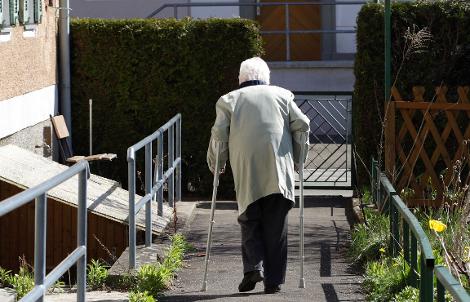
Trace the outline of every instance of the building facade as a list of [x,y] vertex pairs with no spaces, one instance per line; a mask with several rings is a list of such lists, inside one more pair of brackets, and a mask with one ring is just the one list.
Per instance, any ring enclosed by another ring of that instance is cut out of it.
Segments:
[[[353,62],[356,50],[355,31],[357,14],[361,7],[357,0],[343,0],[340,5],[333,2],[321,5],[314,1],[303,1],[304,5],[296,5],[294,0],[219,0],[215,1],[197,0],[75,0],[72,4],[72,15],[78,17],[123,18],[142,18],[153,17],[158,18],[177,17],[208,18],[213,17],[226,18],[241,17],[255,20],[260,23],[266,51],[264,59],[268,60],[272,73],[272,82],[294,91],[352,91],[354,83]],[[166,4],[179,4],[179,7],[163,6]],[[255,6],[261,2],[262,6]]]
[[33,151],[46,157],[51,157],[52,136],[49,115],[54,115],[58,110],[58,83],[57,52],[58,10],[56,1],[0,0],[0,145],[13,144]]

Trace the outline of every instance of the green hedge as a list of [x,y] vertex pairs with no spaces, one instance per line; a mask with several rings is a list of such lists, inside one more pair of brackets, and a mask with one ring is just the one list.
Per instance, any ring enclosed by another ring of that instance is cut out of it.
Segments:
[[[434,87],[443,84],[449,86],[450,91],[457,86],[470,84],[470,4],[466,1],[453,0],[455,1],[425,1],[393,3],[392,8],[392,81],[397,80],[396,85],[405,98],[411,96],[412,86],[417,85],[425,86],[428,99],[432,99],[434,92]],[[383,80],[384,76],[384,47],[383,4],[367,4],[362,7],[357,20],[357,51],[354,69],[355,76],[354,101],[353,112],[354,134],[357,151],[368,166],[372,156],[377,157],[378,149],[371,146],[379,146],[381,129],[379,116],[383,116],[384,100]],[[432,40],[424,52],[412,52],[402,63],[405,40],[404,36],[408,28],[418,30],[427,27],[432,35]],[[358,185],[368,185],[369,181],[368,175],[362,166],[358,163]],[[403,67],[397,77],[397,73],[400,66]]]
[[[130,19],[124,20],[76,19],[71,22],[73,134],[74,147],[78,153],[88,153],[88,99],[93,98],[93,152],[113,152],[118,154],[118,159],[110,163],[94,163],[92,168],[101,175],[118,180],[127,188],[126,148],[152,133],[178,112],[182,113],[183,125],[182,130],[183,190],[190,181],[199,194],[209,192],[212,185],[212,176],[207,168],[206,155],[211,126],[215,117],[215,104],[219,97],[238,86],[238,72],[240,61],[262,53],[262,44],[257,25],[252,21],[240,19],[179,20],[171,19]],[[228,175],[223,178],[222,189],[230,193],[232,178]],[[142,171],[142,163],[138,161],[138,169]]]

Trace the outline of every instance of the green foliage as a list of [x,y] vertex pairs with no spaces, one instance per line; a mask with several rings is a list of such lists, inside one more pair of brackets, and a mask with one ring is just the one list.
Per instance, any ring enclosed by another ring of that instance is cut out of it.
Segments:
[[129,302],[157,302],[153,296],[149,295],[149,293],[145,291],[146,292],[131,292],[129,295]]
[[164,290],[169,287],[174,276],[178,269],[181,268],[184,254],[189,246],[182,234],[178,233],[170,237],[171,241],[171,245],[166,253],[162,263],[150,264],[141,266],[136,275],[136,292],[148,292],[151,296],[155,297]]
[[136,290],[139,292],[147,292],[154,297],[155,297],[170,285],[172,275],[171,271],[167,268],[160,264],[147,264],[141,266],[137,273],[136,284]]
[[108,271],[104,264],[101,261],[92,259],[90,264],[88,264],[87,273],[87,282],[88,286],[92,289],[97,289],[101,288],[105,284],[106,280],[108,277]]
[[30,291],[34,288],[34,278],[33,274],[26,265],[22,265],[20,268],[19,273],[12,276],[8,278],[8,282],[11,287],[16,291],[17,295],[17,299],[21,299],[24,296]]
[[[426,99],[433,99],[435,85],[445,84],[451,88],[457,86],[470,84],[470,22],[470,7],[466,1],[414,1],[410,2],[392,2],[392,81],[396,80],[396,84],[403,97],[407,98],[412,92],[412,86],[417,85],[426,86]],[[357,20],[357,51],[354,68],[355,78],[353,115],[354,135],[357,151],[367,166],[370,162],[371,157],[377,157],[378,151],[370,146],[380,146],[381,126],[380,118],[383,114],[384,104],[384,29],[383,4],[370,3],[362,7]],[[408,29],[422,29],[426,27],[432,36],[430,43],[418,51],[412,51],[404,55],[403,51],[406,47],[406,40],[405,36]],[[358,165],[358,179],[359,185],[367,185],[370,179],[363,166]],[[432,154],[434,146],[426,146],[428,154]]]
[[[131,19],[121,20],[99,19],[76,19],[71,22],[73,136],[76,153],[86,154],[88,147],[88,100],[93,98],[93,148],[95,153],[114,152],[119,158],[111,163],[93,163],[94,172],[117,180],[127,187],[127,172],[126,149],[152,133],[177,113],[181,113],[183,121],[182,134],[183,190],[190,184],[199,193],[209,193],[212,187],[212,175],[207,168],[206,154],[211,128],[215,118],[215,104],[220,96],[238,87],[238,69],[242,60],[262,54],[262,44],[257,25],[251,20],[235,19],[184,20],[166,19]],[[221,178],[221,192],[233,193],[231,174]],[[143,154],[138,154],[137,169],[142,171]]]
[[389,239],[389,234],[390,230],[388,217],[366,207],[364,211],[367,224],[363,223],[355,225],[352,231],[352,242],[348,252],[349,256],[354,263],[361,264],[367,261],[378,259],[380,255],[384,253],[380,249],[386,249]]
[[0,268],[0,287],[5,287],[9,285],[9,282],[11,271],[5,269],[1,267]]
[[396,294],[391,301],[394,302],[418,302],[419,300],[419,291],[416,287],[406,286],[403,290]]
[[385,258],[378,261],[374,261],[367,263],[365,277],[363,285],[367,292],[367,301],[389,301],[406,286],[406,281],[409,275],[410,268],[401,256],[396,258]]

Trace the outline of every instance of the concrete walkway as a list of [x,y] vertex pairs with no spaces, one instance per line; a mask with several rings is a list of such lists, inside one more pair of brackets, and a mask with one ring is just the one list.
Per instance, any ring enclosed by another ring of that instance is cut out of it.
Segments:
[[202,203],[196,208],[194,218],[186,230],[188,239],[199,251],[189,255],[186,268],[179,272],[173,288],[157,300],[161,302],[168,301],[305,301],[364,301],[364,297],[359,290],[362,279],[347,262],[345,254],[349,236],[349,224],[345,214],[345,208],[346,200],[341,198],[310,198],[306,200],[305,217],[305,269],[306,289],[298,289],[299,277],[298,246],[299,241],[298,230],[298,209],[293,209],[289,215],[289,256],[286,281],[280,293],[275,295],[264,295],[261,282],[251,293],[239,294],[237,288],[242,276],[240,244],[240,229],[236,220],[237,216],[236,204],[232,202],[219,202],[216,213],[213,237],[213,246],[208,278],[208,292],[200,292],[204,267],[204,255],[210,211],[210,202]]

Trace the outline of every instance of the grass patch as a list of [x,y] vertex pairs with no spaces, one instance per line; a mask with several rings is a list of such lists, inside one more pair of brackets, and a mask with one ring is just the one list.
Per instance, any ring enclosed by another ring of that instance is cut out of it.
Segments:
[[147,292],[131,292],[129,295],[129,302],[157,302],[157,300]]
[[103,288],[108,277],[108,270],[105,264],[98,260],[96,260],[92,259],[90,264],[88,264],[87,269],[87,285],[93,290]]
[[26,294],[34,288],[34,276],[26,263],[23,260],[18,273],[13,275],[11,272],[0,267],[0,287],[8,287],[12,288],[16,291],[18,300],[25,296]]
[[136,292],[146,292],[152,296],[155,297],[170,286],[175,274],[182,266],[183,257],[185,252],[189,247],[183,235],[179,234],[176,234],[171,237],[171,245],[166,254],[162,263],[149,264],[141,266],[136,275]]
[[365,279],[363,285],[367,292],[367,301],[390,301],[394,296],[402,291],[406,286],[406,281],[410,272],[410,268],[401,256],[394,258],[384,258],[377,261],[368,262],[366,268]]
[[368,261],[379,259],[382,250],[384,253],[388,244],[390,231],[388,217],[377,212],[369,208],[365,208],[364,211],[366,223],[363,223],[355,225],[352,234],[352,240],[348,255],[354,264],[358,264],[361,265]]

